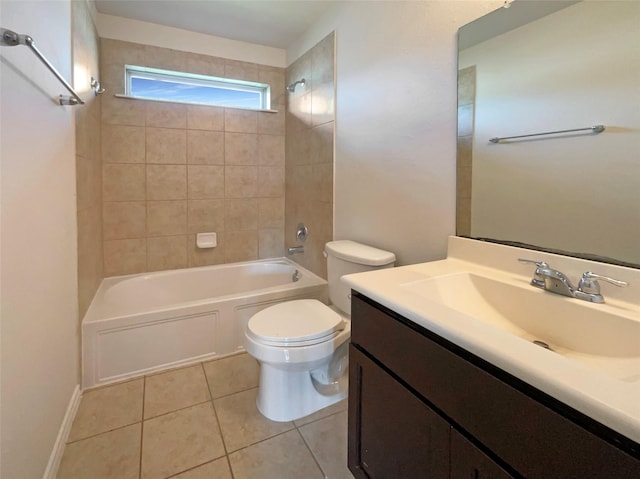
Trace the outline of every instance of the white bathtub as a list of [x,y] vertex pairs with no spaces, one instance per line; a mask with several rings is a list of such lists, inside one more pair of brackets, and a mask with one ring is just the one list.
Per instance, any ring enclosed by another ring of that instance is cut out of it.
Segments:
[[[83,387],[87,388],[167,368],[235,353],[243,350],[244,331],[249,318],[257,312],[272,304],[293,299],[312,298],[327,302],[327,281],[285,258],[273,259],[108,278],[103,280],[82,322]],[[293,275],[297,269],[299,280],[293,282]]]

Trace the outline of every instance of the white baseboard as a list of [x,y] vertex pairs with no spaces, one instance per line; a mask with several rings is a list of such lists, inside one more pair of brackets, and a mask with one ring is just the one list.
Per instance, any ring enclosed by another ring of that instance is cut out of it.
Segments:
[[82,393],[79,385],[76,385],[71,398],[57,437],[45,471],[42,479],[55,479],[63,456],[65,445],[69,435],[73,421],[76,415],[79,406]]

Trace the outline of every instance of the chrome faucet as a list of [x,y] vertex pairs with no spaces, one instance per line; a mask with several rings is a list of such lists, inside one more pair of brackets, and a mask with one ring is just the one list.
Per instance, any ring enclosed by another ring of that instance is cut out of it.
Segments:
[[290,247],[287,248],[287,253],[288,255],[292,255],[298,253],[304,253],[304,246],[302,245],[298,246]]
[[605,303],[604,298],[600,292],[600,286],[597,280],[603,280],[620,287],[628,286],[627,282],[596,274],[588,271],[583,274],[579,282],[577,287],[574,287],[568,277],[563,273],[550,267],[546,262],[524,259],[517,260],[524,263],[531,263],[536,266],[534,277],[531,281],[532,285],[543,289],[550,292],[587,301],[597,303]]

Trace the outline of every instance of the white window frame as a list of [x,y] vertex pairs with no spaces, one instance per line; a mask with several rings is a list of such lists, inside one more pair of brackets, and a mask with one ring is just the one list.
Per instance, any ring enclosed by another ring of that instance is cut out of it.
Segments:
[[[200,104],[232,108],[253,109],[263,109],[268,110],[270,107],[270,85],[268,84],[188,73],[131,65],[125,65],[125,95],[132,97],[152,100],[171,101],[170,99],[160,99],[147,97],[137,96],[132,93],[131,78],[139,78],[152,80],[167,81],[188,85],[212,87],[231,90],[258,93],[260,97],[260,108],[242,107],[221,103],[205,103],[197,102]],[[185,103],[177,99],[176,102]]]

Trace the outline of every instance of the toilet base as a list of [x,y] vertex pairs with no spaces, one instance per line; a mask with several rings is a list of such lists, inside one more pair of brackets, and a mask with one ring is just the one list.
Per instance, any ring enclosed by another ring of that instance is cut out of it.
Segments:
[[281,422],[296,420],[336,403],[347,397],[348,392],[346,386],[342,392],[329,396],[323,395],[317,391],[313,384],[308,370],[299,371],[283,370],[266,363],[261,364],[259,389],[256,403],[259,411],[270,420]]

